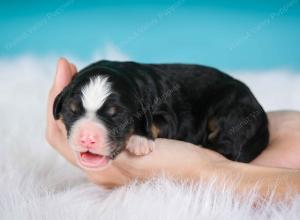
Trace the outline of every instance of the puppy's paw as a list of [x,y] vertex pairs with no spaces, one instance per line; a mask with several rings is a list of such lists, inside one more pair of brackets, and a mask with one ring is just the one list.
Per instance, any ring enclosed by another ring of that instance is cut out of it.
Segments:
[[154,141],[138,135],[132,135],[129,139],[129,140],[127,144],[126,149],[133,154],[138,155],[146,155],[153,151],[154,149]]

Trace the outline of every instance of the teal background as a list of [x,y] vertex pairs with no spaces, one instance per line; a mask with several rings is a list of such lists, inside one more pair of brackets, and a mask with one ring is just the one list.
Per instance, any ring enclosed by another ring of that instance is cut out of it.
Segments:
[[66,56],[71,55],[80,59],[88,60],[95,51],[103,50],[106,44],[112,44],[134,60],[144,62],[178,62],[199,63],[227,69],[274,69],[282,68],[300,71],[300,0],[288,1],[284,0],[262,1],[237,0],[229,1],[195,1],[191,0],[167,1],[107,1],[91,1],[73,0],[61,1],[57,0],[49,1],[13,1],[0,1],[0,58],[11,58],[25,54],[32,54],[38,56]]

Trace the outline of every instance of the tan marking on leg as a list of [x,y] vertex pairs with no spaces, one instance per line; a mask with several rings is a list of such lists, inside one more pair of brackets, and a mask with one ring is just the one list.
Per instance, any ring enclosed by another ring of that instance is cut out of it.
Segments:
[[154,124],[152,124],[151,129],[151,133],[152,131],[153,138],[157,138],[159,134],[160,131],[158,127]]
[[210,119],[208,122],[208,127],[209,133],[208,138],[211,142],[214,138],[216,138],[220,131],[220,130],[217,125],[216,121],[214,119]]

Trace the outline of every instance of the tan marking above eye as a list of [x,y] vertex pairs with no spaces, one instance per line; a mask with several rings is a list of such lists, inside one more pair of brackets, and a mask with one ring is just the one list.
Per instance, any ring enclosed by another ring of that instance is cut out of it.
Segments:
[[117,108],[115,107],[110,107],[107,111],[107,112],[109,115],[113,115],[116,114],[117,110]]

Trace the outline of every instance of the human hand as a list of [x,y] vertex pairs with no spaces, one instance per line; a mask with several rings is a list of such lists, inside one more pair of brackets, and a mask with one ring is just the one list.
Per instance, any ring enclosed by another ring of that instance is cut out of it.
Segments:
[[[72,78],[77,72],[76,66],[65,59],[61,58],[57,63],[57,67],[55,79],[53,84],[49,92],[48,99],[47,115],[46,138],[49,144],[56,150],[66,159],[71,163],[77,167],[77,163],[72,151],[68,143],[66,131],[65,127],[61,120],[55,120],[53,116],[53,105],[55,98],[70,82]],[[97,183],[102,185],[109,186],[119,185],[124,182],[124,177],[119,173],[117,169],[111,166],[99,174],[97,174]],[[90,171],[86,171],[87,175],[94,180],[95,178],[95,173]]]

